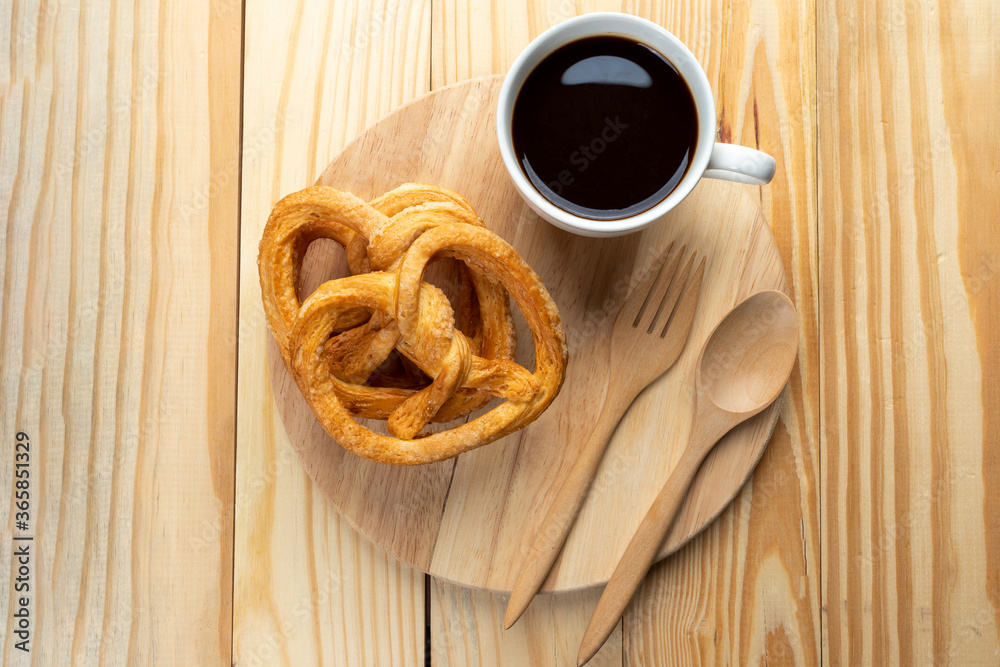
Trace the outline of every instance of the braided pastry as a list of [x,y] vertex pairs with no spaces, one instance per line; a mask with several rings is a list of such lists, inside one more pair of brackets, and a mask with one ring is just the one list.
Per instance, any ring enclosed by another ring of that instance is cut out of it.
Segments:
[[[567,357],[566,341],[557,308],[539,278],[510,245],[485,227],[470,204],[456,192],[430,185],[406,184],[368,203],[351,194],[318,185],[287,196],[274,206],[260,242],[258,262],[265,314],[286,366],[326,432],[345,448],[367,459],[394,464],[421,464],[446,459],[494,441],[529,424],[552,402],[562,385]],[[302,261],[309,243],[325,236],[344,247],[351,276],[326,281],[301,304],[297,292]],[[422,278],[429,263],[438,256],[458,259],[462,277],[456,315],[445,293]],[[512,360],[517,343],[507,295],[511,294],[532,331],[536,360],[533,374]],[[420,434],[428,423],[454,421],[484,406],[496,396],[507,400],[488,412],[459,426],[428,435]],[[388,420],[389,435],[374,433],[356,422],[354,417]]]

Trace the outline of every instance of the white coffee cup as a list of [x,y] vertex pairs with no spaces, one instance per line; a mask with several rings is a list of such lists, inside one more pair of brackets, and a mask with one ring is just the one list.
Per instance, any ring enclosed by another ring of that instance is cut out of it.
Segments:
[[[660,26],[642,18],[620,13],[592,13],[570,19],[545,31],[530,43],[515,60],[502,84],[496,117],[498,140],[502,158],[513,182],[524,199],[540,216],[561,229],[581,235],[596,237],[619,236],[640,230],[658,220],[685,198],[703,176],[758,185],[767,184],[773,177],[776,165],[774,158],[764,152],[744,146],[717,143],[715,139],[717,121],[714,97],[705,73],[691,51],[674,35]],[[645,45],[656,51],[669,61],[684,79],[693,96],[698,120],[698,134],[692,159],[684,176],[665,198],[651,208],[628,217],[611,220],[596,220],[575,215],[557,206],[540,194],[524,174],[514,151],[511,125],[516,98],[528,75],[547,56],[567,43],[594,36],[620,36]]]

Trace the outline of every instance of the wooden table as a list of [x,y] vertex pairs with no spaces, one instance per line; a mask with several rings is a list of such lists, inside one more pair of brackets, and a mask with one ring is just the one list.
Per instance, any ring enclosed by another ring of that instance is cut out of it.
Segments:
[[[697,0],[646,2],[404,0],[48,2],[16,0],[1,5],[0,203],[6,212],[0,237],[0,387],[3,609],[3,664],[360,665],[570,665],[599,591],[542,597],[513,630],[501,630],[505,598],[430,579],[362,540],[313,488],[288,445],[271,397],[255,259],[261,228],[273,201],[311,182],[345,143],[380,116],[431,89],[470,77],[503,71],[534,34],[577,13],[610,8],[649,17],[679,35],[702,61],[718,98],[720,138],[760,147],[778,159],[777,177],[759,196],[778,242],[800,316],[803,340],[783,418],[753,480],[716,522],[681,553],[655,568],[596,664],[998,664],[1000,658],[1000,146],[1000,4],[989,0]],[[30,544],[30,654],[17,649],[18,545]],[[16,433],[30,439],[30,506],[26,529],[15,522]]]

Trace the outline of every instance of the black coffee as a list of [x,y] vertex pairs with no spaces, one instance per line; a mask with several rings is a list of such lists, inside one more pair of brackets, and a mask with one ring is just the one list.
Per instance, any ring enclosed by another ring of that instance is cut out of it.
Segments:
[[619,219],[647,210],[663,200],[684,176],[694,152],[699,125],[692,93],[673,65],[651,48],[622,37],[590,37],[564,45],[548,56],[529,74],[516,99],[512,119],[513,146],[525,175],[545,198],[566,211],[582,217],[601,220]]

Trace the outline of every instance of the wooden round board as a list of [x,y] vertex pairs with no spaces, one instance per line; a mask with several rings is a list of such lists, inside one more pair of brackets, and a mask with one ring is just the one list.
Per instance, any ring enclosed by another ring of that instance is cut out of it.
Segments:
[[[424,572],[470,587],[509,592],[520,562],[580,444],[560,437],[568,423],[597,420],[610,374],[629,371],[609,368],[607,338],[618,311],[634,282],[674,240],[707,257],[705,277],[690,338],[675,366],[638,397],[617,428],[583,509],[543,590],[570,590],[604,583],[678,457],[691,425],[695,359],[712,328],[734,304],[758,290],[787,288],[778,249],[757,204],[757,188],[705,179],[677,209],[643,233],[605,240],[568,235],[542,220],[523,203],[509,180],[496,145],[494,113],[501,77],[486,77],[443,88],[406,105],[365,131],[332,162],[318,182],[370,199],[405,182],[429,182],[459,191],[471,202],[488,226],[512,244],[543,279],[557,304],[566,328],[571,357],[562,393],[535,423],[503,440],[440,463],[410,468],[369,462],[347,452],[323,432],[286,371],[272,340],[269,361],[275,398],[289,438],[314,482],[354,527],[390,553]],[[727,434],[703,464],[661,552],[662,557],[678,549],[725,508],[751,474],[778,419],[778,404]],[[311,246],[303,271],[303,292],[327,279],[347,275],[342,249],[323,240]],[[529,332],[520,320],[518,360],[530,369],[533,363]]]

